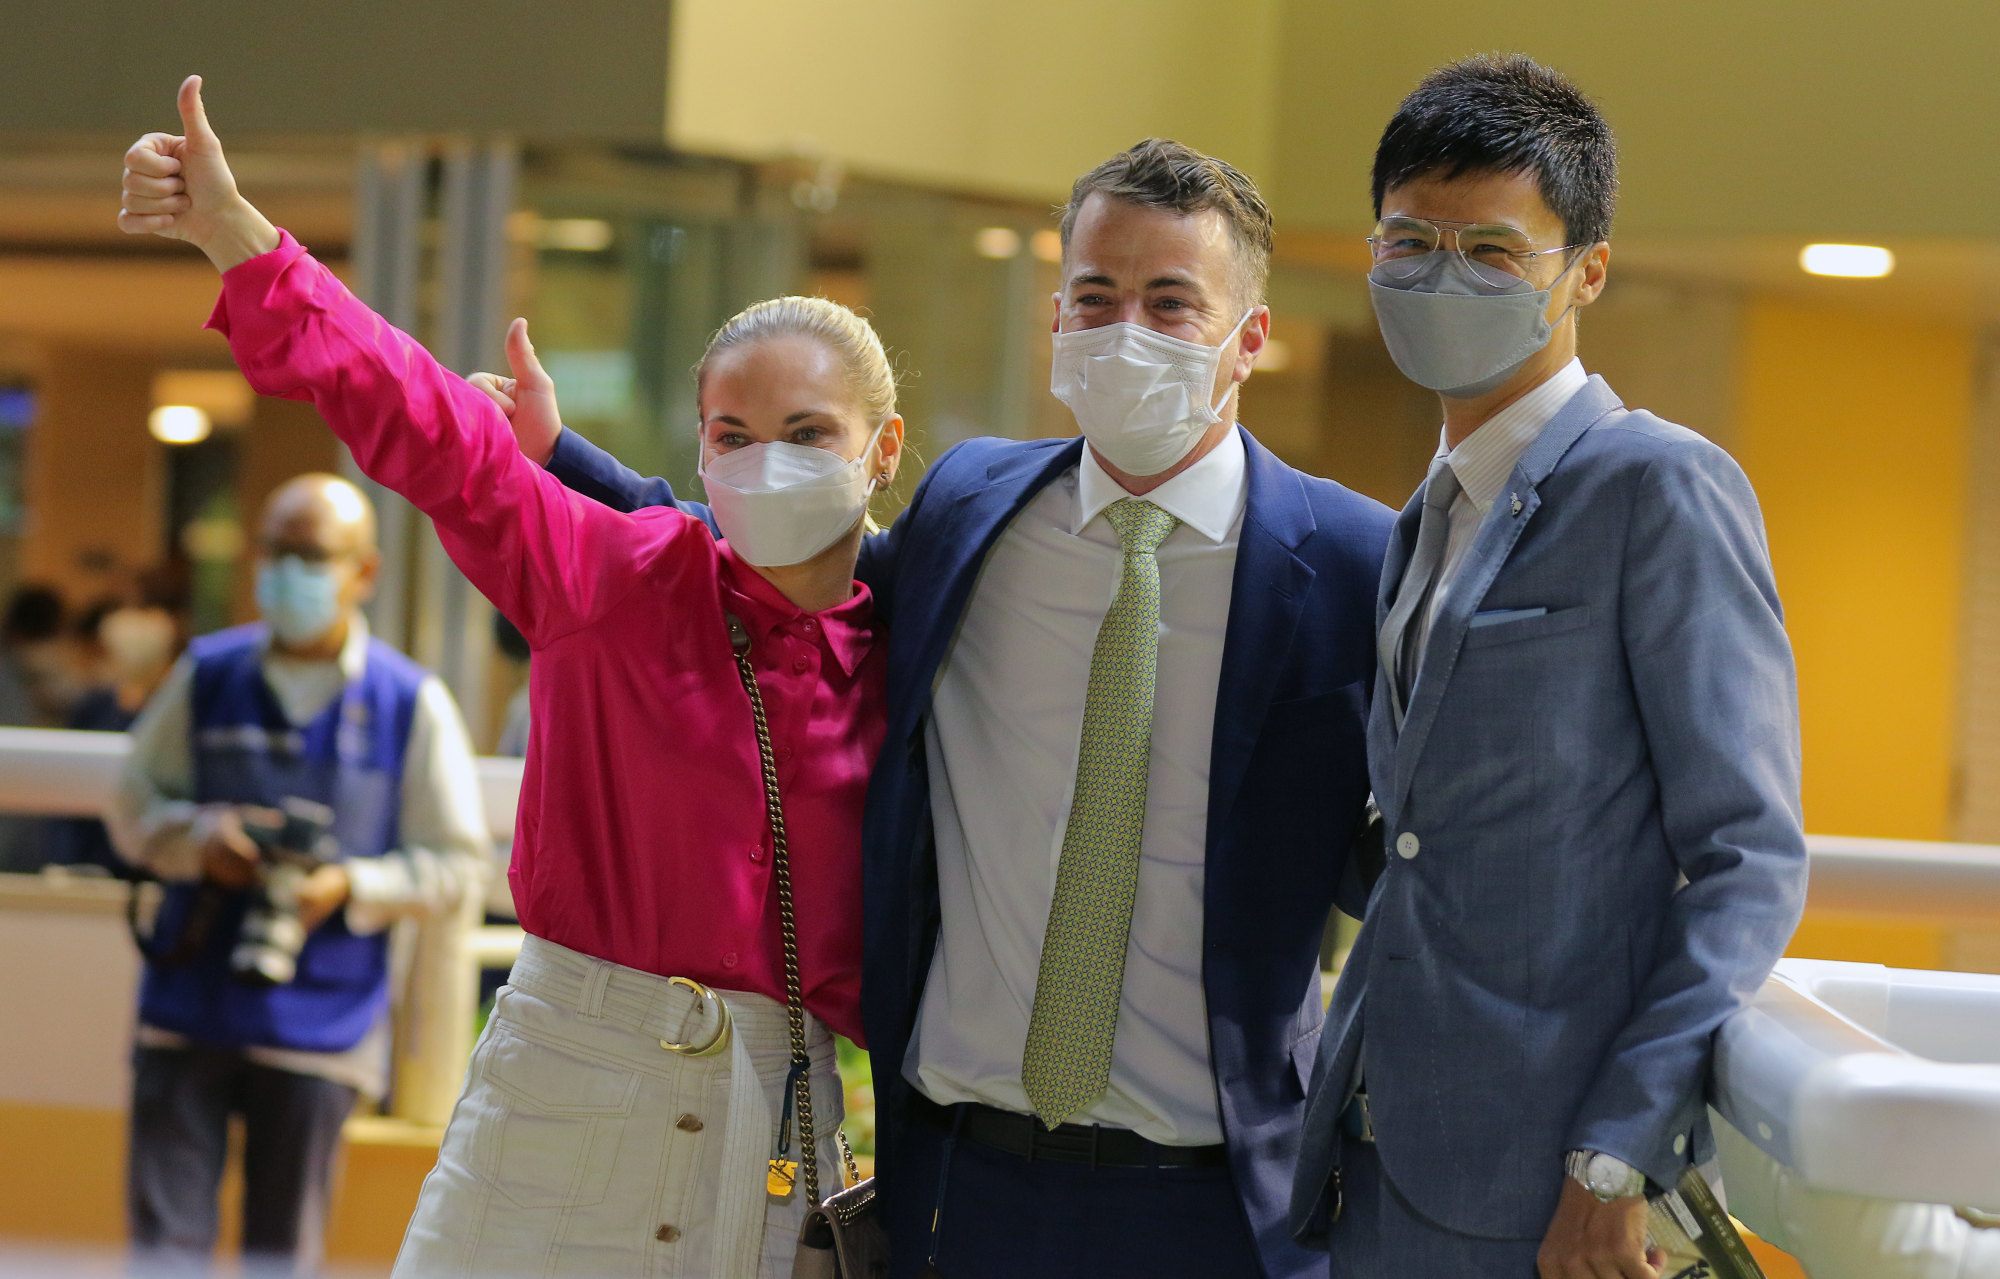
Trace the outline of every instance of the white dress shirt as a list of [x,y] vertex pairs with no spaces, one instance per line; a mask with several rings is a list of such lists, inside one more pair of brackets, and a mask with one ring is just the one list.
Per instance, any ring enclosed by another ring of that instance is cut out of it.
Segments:
[[1449,447],[1441,428],[1440,445],[1435,457],[1447,459],[1462,488],[1449,510],[1448,539],[1437,581],[1424,614],[1416,652],[1424,653],[1433,623],[1487,515],[1524,453],[1553,418],[1589,380],[1580,360],[1574,358],[1554,374],[1475,429],[1454,448]]
[[[995,541],[937,681],[927,739],[943,925],[903,1073],[937,1103],[978,1102],[1018,1112],[1032,1111],[1020,1078],[1023,1054],[1078,762],[1084,707],[1097,631],[1116,593],[1124,563],[1120,540],[1101,512],[1127,494],[1085,448],[1080,465],[1036,494]],[[1161,615],[1149,778],[1138,879],[1109,1084],[1104,1098],[1074,1121],[1127,1128],[1162,1144],[1208,1145],[1224,1139],[1210,1060],[1201,963],[1210,760],[1215,708],[1247,485],[1247,452],[1233,430],[1210,454],[1144,497],[1183,522],[1160,545]]]
[[[345,863],[352,889],[344,916],[349,930],[362,935],[381,932],[399,919],[461,908],[468,894],[481,894],[491,847],[469,738],[458,709],[443,683],[433,674],[421,684],[406,750],[399,819],[402,846],[381,858],[360,858]],[[194,803],[194,763],[191,738],[192,658],[183,657],[131,727],[132,750],[105,819],[120,855],[168,881],[200,878],[201,850],[224,806]],[[267,651],[262,660],[264,678],[291,724],[306,725],[362,673],[370,634],[358,614],[336,660],[302,660]],[[388,1021],[384,1018],[353,1048],[339,1054],[267,1048],[247,1048],[245,1056],[264,1065],[342,1082],[373,1098],[385,1094],[388,1068]],[[139,1043],[167,1048],[187,1041],[162,1028],[140,1025]]]

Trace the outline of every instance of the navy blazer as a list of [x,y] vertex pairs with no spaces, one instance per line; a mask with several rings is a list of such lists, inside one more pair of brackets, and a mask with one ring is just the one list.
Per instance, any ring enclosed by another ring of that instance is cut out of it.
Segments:
[[[1292,1241],[1286,1219],[1304,1106],[1323,1018],[1316,956],[1334,902],[1358,916],[1365,902],[1346,852],[1367,798],[1366,720],[1373,690],[1376,587],[1394,516],[1379,503],[1285,465],[1245,431],[1248,484],[1214,724],[1204,906],[1204,978],[1212,1061],[1235,1185],[1270,1279],[1323,1273],[1325,1262]],[[856,576],[869,586],[889,630],[887,732],[870,787],[864,833],[865,933],[863,1017],[875,1066],[879,1166],[884,1194],[892,1195],[908,1090],[901,1071],[937,940],[941,916],[924,739],[932,689],[991,546],[1027,501],[1080,460],[1081,439],[1027,441],[985,438],[957,444],[932,464],[901,518],[865,543]],[[705,519],[706,508],[677,500],[663,482],[642,480],[566,430],[549,467],[569,487],[620,508],[669,503]]]

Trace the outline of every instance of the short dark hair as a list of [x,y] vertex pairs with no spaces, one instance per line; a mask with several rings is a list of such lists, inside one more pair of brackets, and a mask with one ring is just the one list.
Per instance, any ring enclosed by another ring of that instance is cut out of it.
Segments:
[[1238,283],[1249,302],[1262,302],[1274,244],[1273,217],[1253,181],[1234,166],[1175,141],[1149,138],[1106,160],[1076,180],[1061,217],[1060,234],[1065,254],[1069,247],[1078,213],[1092,194],[1186,215],[1215,210],[1222,214],[1238,251]]
[[1563,74],[1520,54],[1474,56],[1433,70],[1402,102],[1380,138],[1372,172],[1373,209],[1379,218],[1386,190],[1417,177],[1436,174],[1448,179],[1471,173],[1527,173],[1535,177],[1543,201],[1563,221],[1570,244],[1593,244],[1608,239],[1617,194],[1616,147],[1610,128],[1592,100]]

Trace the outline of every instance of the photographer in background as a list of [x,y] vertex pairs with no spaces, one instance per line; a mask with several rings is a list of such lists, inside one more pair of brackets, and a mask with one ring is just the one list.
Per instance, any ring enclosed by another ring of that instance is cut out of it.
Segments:
[[107,819],[120,854],[169,883],[150,945],[139,1010],[128,1181],[131,1238],[138,1254],[198,1261],[213,1252],[230,1114],[245,1120],[243,1248],[254,1272],[311,1273],[318,1266],[340,1128],[359,1096],[381,1097],[389,1071],[389,925],[400,917],[464,911],[481,895],[488,843],[469,741],[456,706],[440,681],[370,635],[360,611],[378,568],[373,510],[357,488],[331,475],[303,475],[281,486],[267,504],[260,527],[257,599],[264,621],[197,639],[133,727],[133,750]]

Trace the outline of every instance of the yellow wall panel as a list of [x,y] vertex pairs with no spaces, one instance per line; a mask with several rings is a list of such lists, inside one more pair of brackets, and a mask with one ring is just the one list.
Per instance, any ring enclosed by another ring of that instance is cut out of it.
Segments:
[[1173,136],[1259,176],[1271,168],[1278,0],[1245,0],[1222,8],[1199,0],[1014,0],[1006,4],[937,3],[933,0],[856,0],[838,5],[808,0],[682,0],[673,6],[668,119],[669,140],[691,150],[755,157],[818,151],[875,174],[1039,198],[1060,198],[1076,176],[1111,154],[1149,135]]
[[1898,968],[1942,970],[1952,967],[1947,960],[1949,934],[1937,924],[1917,919],[1898,919],[1823,911],[1808,911],[1786,952],[1787,956],[1881,964]]
[[1806,825],[1818,833],[1917,839],[1950,838],[1952,749],[1964,549],[1965,477],[1972,418],[1974,345],[1970,331],[1865,314],[1752,301],[1744,321],[1736,449],[1763,503],[1781,593],[1798,659],[1804,736]]

